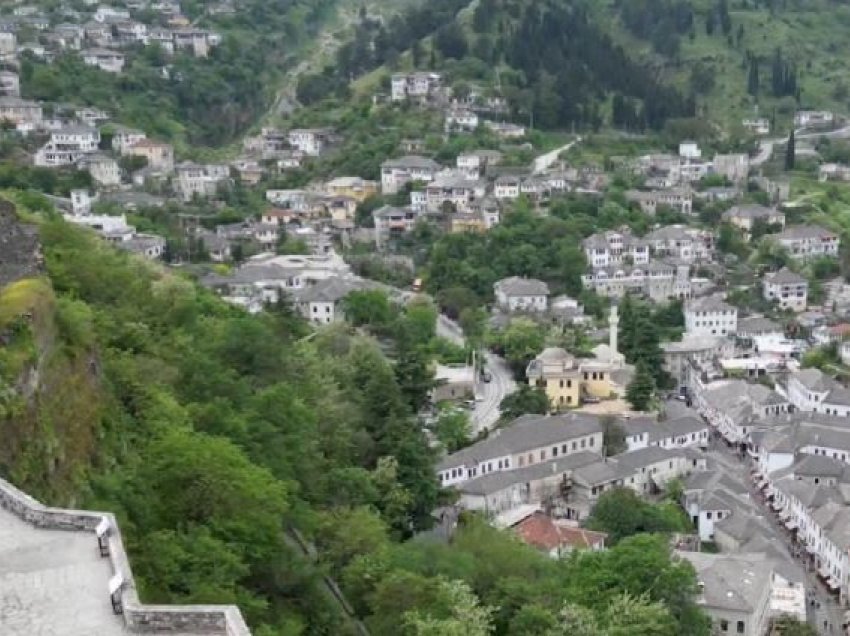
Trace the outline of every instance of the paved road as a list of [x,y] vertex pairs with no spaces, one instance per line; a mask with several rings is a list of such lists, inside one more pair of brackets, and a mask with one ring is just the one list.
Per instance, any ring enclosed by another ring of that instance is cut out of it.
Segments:
[[[764,139],[759,141],[759,152],[750,160],[750,164],[756,166],[760,165],[769,160],[776,145],[784,145],[787,141],[787,137],[780,138]],[[804,129],[795,130],[795,139],[800,140],[822,138],[843,138],[850,137],[850,125],[832,131],[820,132],[810,132],[806,133]]]
[[[842,633],[840,628],[843,618],[843,610],[813,572],[808,571],[803,562],[793,557],[791,548],[792,542],[787,532],[781,526],[775,514],[756,492],[749,477],[749,463],[743,460],[723,442],[715,442],[706,453],[719,469],[724,471],[727,475],[746,486],[750,491],[751,497],[759,507],[768,524],[768,539],[792,561],[796,561],[806,572],[806,588],[812,593],[816,604],[807,603],[807,621],[817,629],[819,634],[826,636]],[[833,631],[824,628],[824,620],[828,626],[833,624]]]
[[[505,360],[499,356],[489,352],[485,352],[485,365],[491,376],[491,382],[478,381],[476,385],[476,394],[478,399],[471,415],[472,432],[475,436],[481,431],[493,426],[500,416],[499,405],[505,397],[516,390],[516,384]],[[462,330],[456,323],[440,313],[437,326],[437,334],[459,345],[465,344]]]
[[532,169],[532,174],[538,174],[546,170],[557,160],[561,153],[568,150],[581,141],[581,137],[577,137],[575,140],[565,145],[535,158],[533,162]]

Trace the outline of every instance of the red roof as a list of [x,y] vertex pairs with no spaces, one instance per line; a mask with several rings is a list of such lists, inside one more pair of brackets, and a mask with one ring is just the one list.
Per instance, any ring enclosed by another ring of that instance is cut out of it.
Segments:
[[833,326],[829,328],[830,333],[834,335],[841,336],[850,336],[850,323],[842,323]]
[[517,534],[525,543],[539,549],[549,552],[556,549],[566,548],[573,549],[590,549],[603,547],[608,534],[570,526],[553,519],[547,515],[537,512],[515,525],[514,528]]

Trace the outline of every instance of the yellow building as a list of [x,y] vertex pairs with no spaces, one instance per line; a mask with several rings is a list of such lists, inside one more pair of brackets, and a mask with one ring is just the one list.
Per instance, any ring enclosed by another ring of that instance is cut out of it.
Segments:
[[483,215],[477,214],[453,214],[450,219],[450,233],[457,233],[468,232],[483,233],[488,230],[487,223]]
[[614,390],[611,380],[611,365],[595,360],[579,361],[562,348],[548,348],[530,362],[526,372],[530,386],[544,389],[553,410],[563,410],[580,406],[582,399],[587,397],[600,398],[608,398]]
[[378,193],[378,186],[376,181],[365,180],[359,177],[339,177],[330,181],[324,186],[327,193],[333,196],[340,196],[349,197],[360,203],[364,201],[368,198]]

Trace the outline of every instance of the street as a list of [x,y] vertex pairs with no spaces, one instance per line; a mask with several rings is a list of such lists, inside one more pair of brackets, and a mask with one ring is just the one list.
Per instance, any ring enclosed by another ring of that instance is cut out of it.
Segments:
[[[813,571],[809,571],[801,557],[794,558],[792,551],[794,543],[789,534],[782,525],[774,511],[770,509],[762,494],[756,489],[749,475],[751,465],[749,461],[741,457],[723,441],[715,439],[705,453],[714,464],[713,468],[724,471],[726,475],[738,481],[749,490],[751,500],[759,507],[761,514],[767,522],[768,540],[790,560],[797,563],[806,572],[806,588],[812,596],[807,601],[807,622],[817,628],[819,635],[840,634],[844,611]],[[826,621],[827,628],[823,628]]]
[[[499,419],[500,414],[499,405],[505,397],[516,390],[516,384],[506,362],[501,357],[489,352],[485,352],[485,366],[491,375],[491,381],[487,382],[477,379],[475,388],[476,402],[470,418],[473,436],[490,427]],[[456,323],[440,313],[437,323],[437,334],[458,345],[464,345],[464,337],[461,329]]]
[[[758,166],[764,163],[770,159],[775,145],[781,145],[787,143],[787,138],[774,138],[772,139],[763,139],[759,141],[759,150],[757,154],[750,159],[750,165],[754,166]],[[831,131],[803,133],[803,129],[795,130],[795,139],[802,140],[818,138],[844,138],[850,136],[850,126],[845,126],[841,128]]]

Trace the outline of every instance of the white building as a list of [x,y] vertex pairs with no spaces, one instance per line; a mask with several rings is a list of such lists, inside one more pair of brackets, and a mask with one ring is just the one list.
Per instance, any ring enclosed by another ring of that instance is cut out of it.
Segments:
[[766,300],[777,303],[781,309],[796,312],[806,311],[807,305],[808,281],[803,277],[783,267],[779,272],[766,274],[762,282],[763,296]]
[[801,225],[799,226],[790,226],[780,233],[772,237],[778,244],[786,248],[792,258],[799,260],[805,260],[822,257],[837,257],[840,245],[840,237],[835,233],[815,225]]
[[679,156],[684,159],[689,160],[696,160],[701,158],[701,151],[698,145],[695,141],[686,140],[679,143]]
[[13,97],[17,98],[20,97],[20,83],[18,74],[12,71],[0,70],[0,96]]
[[546,312],[548,305],[549,287],[545,282],[533,279],[514,277],[510,277],[496,282],[493,287],[497,305],[505,311],[510,313],[517,312]]
[[97,151],[100,143],[100,134],[96,128],[81,126],[70,126],[53,131],[47,144],[37,151],[34,161],[36,166],[49,167],[60,167],[74,164],[85,155]]
[[742,126],[746,129],[757,135],[765,135],[770,133],[770,121],[765,118],[751,118],[742,120]]
[[88,170],[97,185],[105,187],[118,186],[121,182],[121,170],[119,164],[112,158],[100,153],[91,153],[83,156],[77,162],[77,167],[80,169]]
[[684,310],[686,332],[690,335],[715,336],[733,335],[737,330],[737,324],[738,312],[736,308],[715,297],[706,297],[704,298],[696,299],[686,303]]
[[419,217],[419,213],[414,208],[399,208],[385,205],[373,212],[375,243],[380,247],[390,239],[404,234],[413,230]]
[[818,369],[808,368],[789,375],[787,382],[787,391],[789,399],[796,409],[803,412],[811,412],[844,417],[850,417],[850,390],[828,376]]
[[446,132],[462,131],[473,132],[479,127],[479,117],[475,112],[465,109],[449,109],[445,115],[445,122],[444,126]]
[[125,62],[125,57],[122,53],[108,49],[98,48],[83,50],[81,56],[85,64],[96,67],[106,72],[115,73],[120,73],[123,69]]
[[626,192],[627,201],[638,203],[644,213],[654,215],[659,205],[666,206],[684,215],[691,215],[693,211],[693,191],[689,188],[674,188],[646,191],[631,190]]
[[215,195],[220,184],[227,182],[230,177],[230,171],[228,166],[224,164],[207,164],[201,165],[190,162],[184,162],[176,166],[176,190],[184,201],[191,201],[195,196],[203,198],[210,197]]
[[818,111],[805,110],[796,112],[794,119],[795,127],[828,127],[834,124],[834,113],[827,111]]
[[591,235],[582,241],[589,266],[595,268],[617,265],[627,262],[633,265],[644,265],[649,263],[650,257],[649,245],[645,241],[634,236],[628,231],[621,232],[613,231],[607,231]]
[[428,98],[441,88],[442,84],[442,77],[439,73],[429,72],[417,72],[409,74],[396,74],[391,77],[391,97],[392,101],[404,101],[408,99],[415,99],[420,100]]
[[288,132],[287,138],[290,145],[294,148],[302,152],[306,155],[316,157],[320,155],[327,146],[332,135],[327,129],[293,129]]
[[383,194],[395,194],[408,183],[415,182],[423,182],[428,183],[433,181],[440,168],[439,164],[428,158],[415,155],[412,155],[386,161],[381,164],[381,185]]

